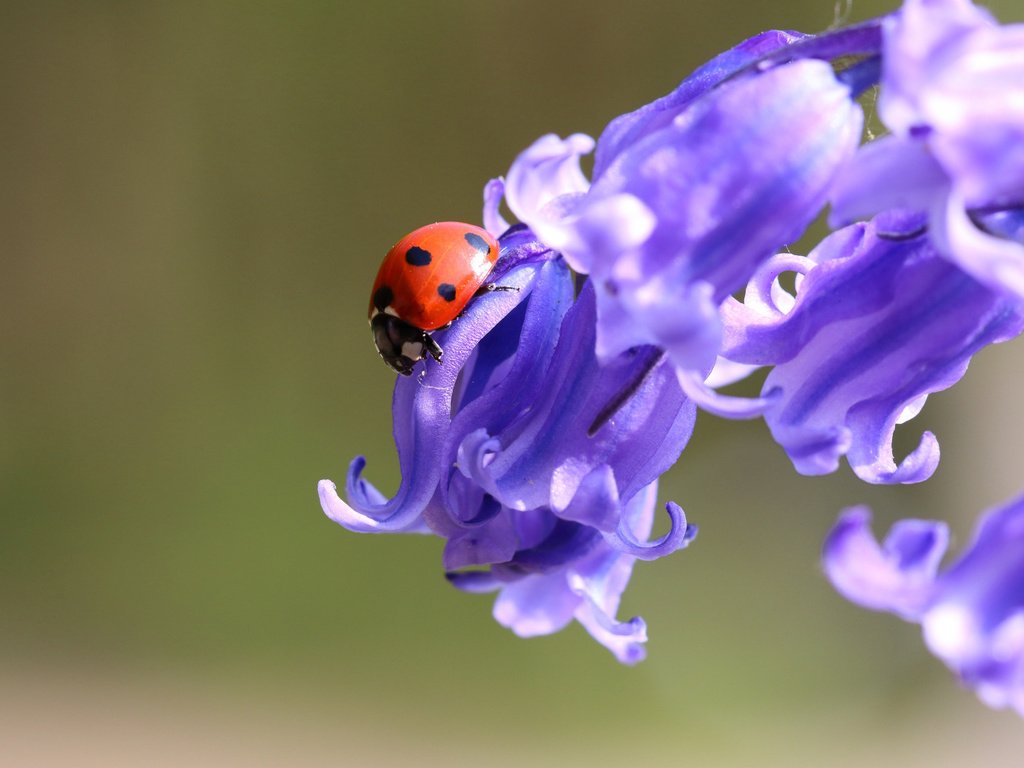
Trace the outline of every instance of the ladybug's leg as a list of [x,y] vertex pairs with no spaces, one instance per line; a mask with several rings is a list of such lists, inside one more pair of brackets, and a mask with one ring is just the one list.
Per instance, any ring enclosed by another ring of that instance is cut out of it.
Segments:
[[513,286],[504,286],[493,283],[488,283],[481,286],[473,296],[478,296],[497,291],[520,291],[519,287]]
[[439,364],[442,362],[443,350],[432,337],[429,333],[423,333],[422,340],[425,351]]

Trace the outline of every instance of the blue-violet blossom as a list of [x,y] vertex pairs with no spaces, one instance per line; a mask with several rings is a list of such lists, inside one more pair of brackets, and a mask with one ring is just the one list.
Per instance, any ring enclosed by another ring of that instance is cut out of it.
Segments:
[[990,231],[978,216],[992,209],[1020,209],[1024,204],[1024,24],[1000,26],[987,12],[966,0],[907,0],[900,11],[883,21],[882,73],[877,112],[891,133],[864,145],[833,193],[833,221],[843,221],[893,208],[908,208],[928,213],[930,234],[941,252],[988,286],[1024,299],[1024,244]]
[[948,526],[938,521],[904,520],[894,525],[881,546],[870,531],[871,513],[866,507],[846,509],[825,542],[823,558],[826,572],[835,587],[848,599],[870,609],[888,611],[921,625],[928,648],[945,663],[991,707],[1011,707],[1024,716],[1024,496],[983,515],[972,542],[953,564],[940,572],[938,568],[949,541]]
[[572,275],[561,258],[537,242],[526,228],[516,227],[502,235],[497,277],[503,285],[519,289],[479,297],[449,330],[436,335],[445,350],[444,364],[396,382],[393,413],[402,484],[389,501],[362,477],[363,458],[351,462],[344,502],[330,481],[320,481],[320,500],[329,518],[358,532],[432,532],[445,538],[444,566],[453,585],[469,591],[499,590],[494,612],[497,620],[523,637],[556,632],[574,618],[625,663],[641,660],[647,629],[640,618],[618,623],[614,615],[636,559],[655,559],[685,546],[697,533],[676,504],[667,504],[671,527],[663,537],[649,542],[658,477],[676,461],[692,432],[696,412],[658,350],[640,349],[600,366],[594,354],[594,296],[587,286],[575,300]]
[[[893,458],[892,439],[896,425],[909,421],[921,410],[929,394],[948,388],[964,375],[972,355],[984,346],[1016,337],[1024,328],[1024,310],[1019,303],[989,289],[938,255],[918,216],[893,213],[866,224],[853,225],[829,235],[807,258],[784,253],[764,263],[749,285],[743,303],[729,298],[721,308],[727,332],[721,355],[738,364],[773,366],[764,383],[762,395],[767,402],[764,418],[777,442],[784,447],[800,474],[815,475],[833,472],[844,454],[859,478],[872,483],[911,483],[927,479],[938,465],[939,449],[935,436],[926,431],[917,448],[897,465]],[[788,272],[797,274],[795,297],[781,289],[779,275]]]
[[637,345],[652,344],[662,348],[680,369],[708,372],[715,361],[721,338],[718,304],[746,283],[759,264],[797,237],[823,208],[832,180],[854,153],[862,130],[862,111],[827,62],[810,59],[788,62],[764,70],[752,64],[797,42],[800,36],[770,31],[747,41],[703,66],[668,96],[611,122],[597,142],[593,180],[589,184],[579,169],[579,158],[596,147],[591,138],[578,134],[562,140],[552,134],[541,138],[517,159],[507,175],[508,208],[550,247],[559,250],[577,273],[589,274],[597,296],[597,351],[603,361]]

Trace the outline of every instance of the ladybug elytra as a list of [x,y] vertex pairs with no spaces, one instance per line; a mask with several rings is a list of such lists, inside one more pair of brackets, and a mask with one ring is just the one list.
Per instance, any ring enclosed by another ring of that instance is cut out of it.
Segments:
[[375,344],[381,357],[392,369],[409,376],[415,363],[429,355],[440,364],[444,352],[428,332],[445,327],[458,316],[481,287],[499,257],[499,246],[496,240],[482,228],[458,222],[439,222],[419,228],[402,238],[389,250],[382,263],[372,289],[369,310],[369,318]]

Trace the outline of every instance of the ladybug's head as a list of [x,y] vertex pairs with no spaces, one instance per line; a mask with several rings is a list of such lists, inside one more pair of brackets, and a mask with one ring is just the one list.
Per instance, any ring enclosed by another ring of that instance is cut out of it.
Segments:
[[428,333],[390,314],[380,312],[371,317],[371,328],[377,350],[385,363],[402,375],[411,375],[413,367],[418,361],[424,359],[429,353],[437,362],[441,361],[442,351]]

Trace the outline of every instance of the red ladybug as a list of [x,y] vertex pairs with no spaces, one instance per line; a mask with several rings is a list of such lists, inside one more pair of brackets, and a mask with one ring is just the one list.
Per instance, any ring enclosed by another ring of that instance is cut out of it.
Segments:
[[498,258],[499,246],[496,240],[482,228],[458,222],[439,222],[422,227],[403,237],[389,250],[382,263],[373,286],[369,309],[369,318],[375,344],[380,355],[389,366],[403,375],[410,375],[414,364],[429,355],[440,364],[443,352],[429,332],[446,326],[459,315],[483,284]]

